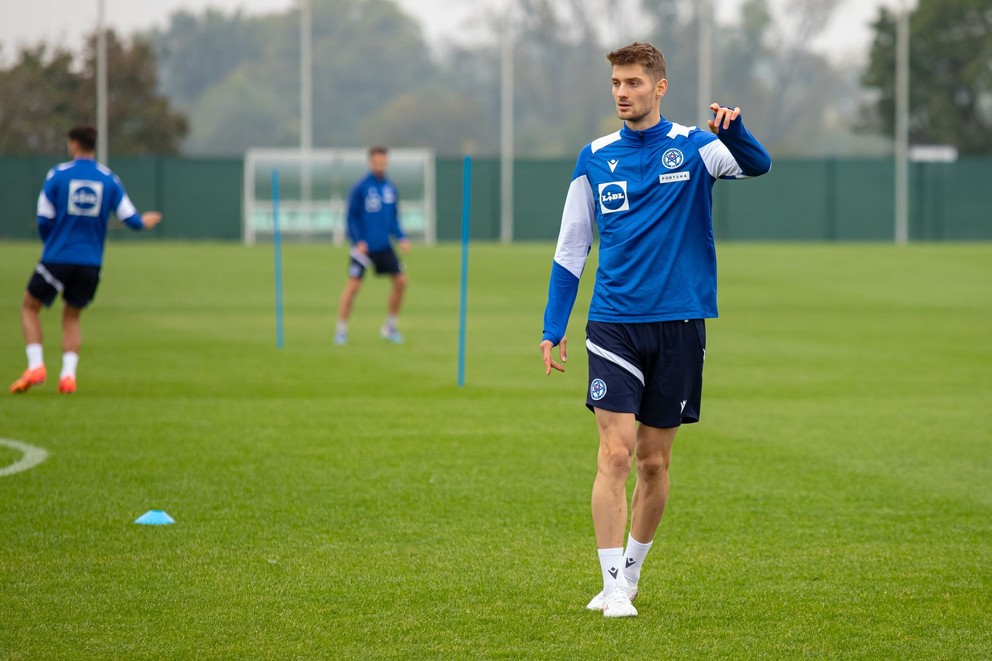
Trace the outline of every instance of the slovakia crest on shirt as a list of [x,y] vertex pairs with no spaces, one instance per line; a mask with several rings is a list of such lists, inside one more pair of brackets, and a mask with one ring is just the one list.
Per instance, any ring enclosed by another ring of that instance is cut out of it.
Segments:
[[663,153],[662,158],[662,163],[664,167],[671,170],[680,167],[684,162],[684,155],[678,148],[670,148]]

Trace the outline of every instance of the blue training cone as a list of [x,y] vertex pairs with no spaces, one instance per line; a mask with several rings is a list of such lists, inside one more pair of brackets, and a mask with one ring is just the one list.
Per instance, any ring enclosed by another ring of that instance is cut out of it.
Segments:
[[135,524],[152,525],[166,525],[175,523],[174,519],[164,511],[160,510],[150,510],[136,519]]

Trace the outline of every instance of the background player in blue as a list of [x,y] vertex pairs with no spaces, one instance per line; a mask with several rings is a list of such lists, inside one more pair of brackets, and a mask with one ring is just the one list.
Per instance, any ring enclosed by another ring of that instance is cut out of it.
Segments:
[[386,177],[388,154],[386,147],[376,146],[369,149],[369,172],[352,187],[348,197],[347,220],[348,237],[352,245],[350,253],[349,276],[340,300],[335,342],[340,345],[347,343],[347,325],[354,301],[359,291],[366,269],[374,265],[377,275],[388,274],[393,281],[388,303],[387,316],[380,332],[384,339],[400,344],[403,339],[397,328],[397,321],[407,283],[407,277],[393,249],[391,239],[395,238],[405,254],[411,246],[400,226],[397,188]]
[[[650,44],[635,43],[607,54],[612,67],[612,91],[622,128],[587,145],[579,155],[565,203],[550,282],[541,349],[546,374],[563,370],[567,359],[565,331],[596,227],[600,235],[599,260],[587,327],[589,374],[587,405],[595,414],[600,438],[597,468],[592,494],[592,512],[604,589],[586,607],[612,618],[638,615],[631,602],[637,596],[641,567],[661,519],[669,492],[668,466],[678,425],[699,421],[705,341],[704,319],[716,317],[716,260],[712,224],[712,186],[717,178],[735,179],[764,174],[772,165],[766,150],[744,129],[739,110],[711,104],[710,133],[670,122],[661,115],[660,105],[668,87],[664,57]],[[630,503],[631,521],[626,550],[622,547],[628,512],[625,483],[636,455],[637,480]],[[551,357],[558,345],[561,364]]]
[[44,244],[42,256],[29,281],[21,309],[21,318],[29,369],[9,387],[12,393],[23,392],[46,381],[42,344],[41,307],[50,306],[60,292],[64,300],[62,323],[63,360],[58,389],[60,393],[76,392],[76,373],[81,343],[80,315],[93,298],[98,285],[109,216],[112,212],[126,225],[135,230],[150,229],[161,221],[161,214],[152,210],[139,215],[116,175],[95,160],[96,129],[82,126],[71,129],[67,135],[67,149],[72,160],[50,169],[38,199],[37,212],[38,232]]

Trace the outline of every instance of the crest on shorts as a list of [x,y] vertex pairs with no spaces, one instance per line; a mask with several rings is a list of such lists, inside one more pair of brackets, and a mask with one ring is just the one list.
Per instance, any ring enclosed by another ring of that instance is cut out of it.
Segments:
[[607,394],[607,387],[605,383],[602,379],[597,378],[593,380],[590,386],[590,396],[593,401],[599,401]]

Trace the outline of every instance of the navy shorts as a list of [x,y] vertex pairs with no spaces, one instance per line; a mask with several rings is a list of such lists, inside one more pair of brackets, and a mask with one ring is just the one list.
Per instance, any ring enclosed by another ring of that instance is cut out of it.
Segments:
[[589,356],[589,387],[586,404],[589,409],[599,408],[609,411],[635,414],[637,420],[646,425],[659,428],[672,428],[684,423],[698,422],[701,408],[702,378],[706,339],[704,319],[622,324],[588,321],[586,344]]
[[93,266],[39,262],[27,285],[27,291],[47,307],[51,305],[60,292],[67,305],[78,308],[84,308],[93,300],[100,278],[100,266]]
[[396,275],[403,271],[402,266],[395,252],[391,249],[380,251],[374,251],[364,254],[353,248],[350,253],[349,277],[362,278],[367,268],[374,266],[377,275]]

